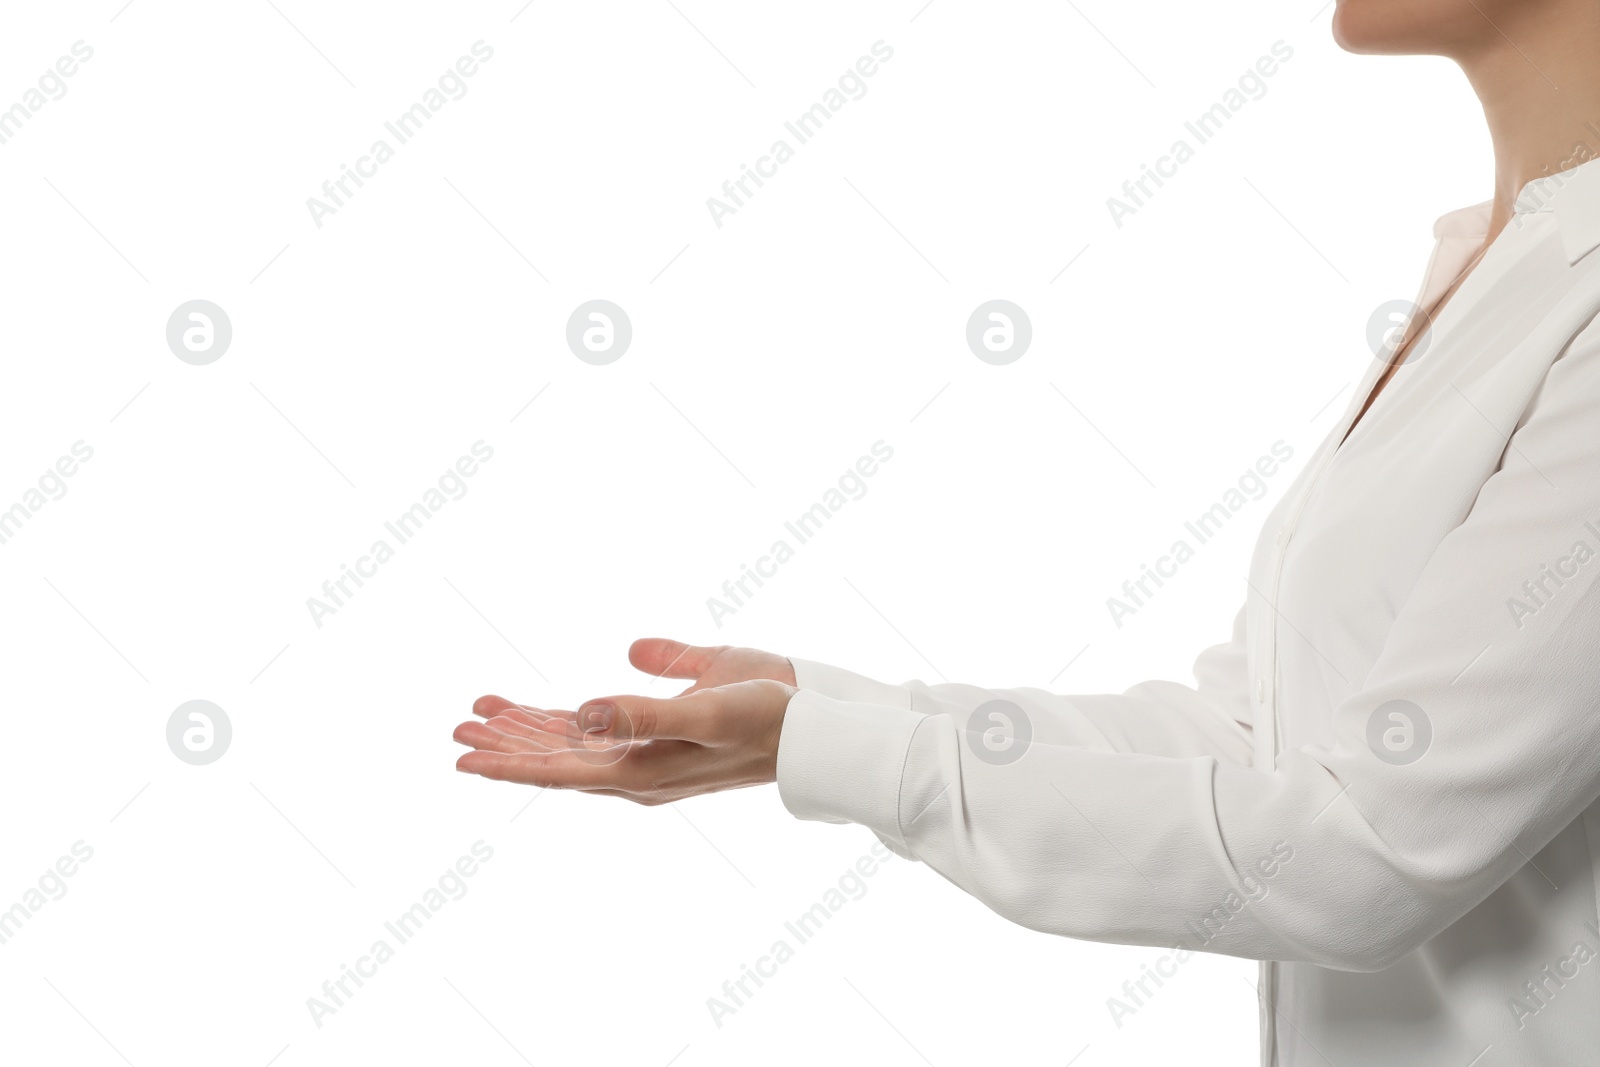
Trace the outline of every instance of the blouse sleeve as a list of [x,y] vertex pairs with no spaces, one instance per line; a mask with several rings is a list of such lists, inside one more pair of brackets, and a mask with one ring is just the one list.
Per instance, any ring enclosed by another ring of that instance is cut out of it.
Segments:
[[[1393,622],[1383,647],[1361,685],[1335,708],[1331,741],[1282,752],[1270,772],[1198,747],[1148,743],[1154,754],[1122,744],[1151,734],[1115,727],[1122,711],[1167,723],[1193,715],[1198,697],[1164,687],[1108,699],[1094,729],[1062,729],[1088,737],[1087,745],[1031,744],[1017,760],[997,760],[968,734],[960,710],[968,702],[864,705],[804,689],[793,696],[781,731],[777,779],[784,804],[799,818],[864,824],[1003,915],[1030,928],[1083,939],[1151,946],[1188,942],[1197,924],[1226,907],[1231,915],[1205,949],[1246,958],[1306,962],[1344,970],[1381,970],[1440,933],[1503,884],[1600,796],[1600,571],[1592,549],[1600,526],[1600,348],[1591,329],[1555,362],[1463,522],[1441,540]],[[1367,741],[1369,720],[1396,706],[1431,724],[1430,747],[1412,763],[1390,761]],[[1563,588],[1531,617],[1513,618],[1507,603],[1551,560],[1568,575]],[[1038,707],[1073,708],[1073,698],[1038,698]]]
[[896,708],[922,715],[946,715],[962,725],[983,705],[1002,702],[992,714],[1024,720],[1000,724],[1001,728],[1026,728],[1032,743],[1071,746],[1183,758],[1210,755],[1223,762],[1249,764],[1252,759],[1251,710],[1247,692],[1246,613],[1242,607],[1235,616],[1230,640],[1202,650],[1193,664],[1194,686],[1161,679],[1142,682],[1121,693],[1065,696],[1034,688],[989,689],[960,683],[932,685],[913,680],[900,685],[886,684],[840,668],[802,659],[791,659],[799,688],[841,703]]

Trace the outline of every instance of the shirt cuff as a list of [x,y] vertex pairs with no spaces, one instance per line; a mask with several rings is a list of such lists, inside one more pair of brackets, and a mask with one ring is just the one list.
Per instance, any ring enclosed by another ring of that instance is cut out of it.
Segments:
[[840,701],[875,704],[901,709],[912,709],[912,695],[909,687],[884,683],[844,669],[818,662],[790,657],[790,663],[794,671],[798,688],[813,691]]
[[852,822],[869,827],[897,851],[905,847],[899,824],[900,782],[915,730],[926,721],[924,716],[903,708],[876,706],[869,709],[802,688],[788,703],[780,736],[777,763],[777,784],[782,802],[793,815],[802,819],[839,823]]

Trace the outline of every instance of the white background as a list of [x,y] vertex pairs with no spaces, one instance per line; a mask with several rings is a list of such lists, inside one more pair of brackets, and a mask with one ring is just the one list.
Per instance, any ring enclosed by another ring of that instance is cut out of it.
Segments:
[[[80,839],[94,854],[0,951],[0,1060],[95,1065],[434,1063],[1109,1065],[1255,1062],[1254,964],[1196,957],[1119,1027],[1106,1002],[1164,953],[1054,939],[1009,925],[926,869],[897,859],[720,1028],[706,1007],[873,844],[867,830],[795,822],[768,787],[653,809],[459,776],[450,732],[482,692],[566,708],[607,691],[675,692],[628,669],[627,643],[649,633],[763,647],[876,675],[1108,693],[1153,676],[1185,680],[1195,652],[1227,637],[1256,527],[1350,398],[1373,308],[1414,294],[1439,213],[1489,196],[1489,150],[1464,81],[1443,61],[1346,57],[1316,3],[741,3],[707,0],[310,4],[304,0],[6,5],[0,30],[0,107],[10,107],[80,39],[94,55],[0,150],[5,387],[0,390],[0,510],[16,503],[80,439],[94,455],[0,550],[5,728],[0,909],[14,905]],[[1297,455],[1241,515],[1119,630],[1105,604],[1280,439]],[[718,629],[705,604],[880,439],[895,457],[757,596]],[[1281,39],[1295,53],[1211,143],[1120,229],[1105,205]],[[305,206],[480,39],[495,53],[412,142],[318,229]],[[881,39],[895,56],[720,230],[705,205]],[[480,439],[495,457],[320,629],[305,606]],[[307,1003],[481,839],[494,857],[336,1013],[314,1022]],[[1012,366],[985,365],[965,347],[966,317],[994,297],[1016,301],[1032,316],[1033,347]],[[627,309],[635,339],[622,360],[595,368],[566,350],[567,316],[594,297]],[[226,309],[235,338],[217,363],[190,367],[167,350],[167,316],[197,297]],[[218,763],[190,767],[166,747],[168,715],[197,697],[227,710],[234,740]]]

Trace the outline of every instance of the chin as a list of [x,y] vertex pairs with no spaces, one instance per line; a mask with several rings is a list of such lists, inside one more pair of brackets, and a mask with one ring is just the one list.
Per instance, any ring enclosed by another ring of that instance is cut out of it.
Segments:
[[1502,7],[1503,3],[1481,0],[1337,0],[1332,25],[1333,40],[1343,49],[1354,54],[1381,55],[1450,55],[1470,43],[1467,39],[1486,26],[1483,10]]
[[1401,46],[1392,10],[1381,0],[1338,0],[1332,20],[1332,32],[1335,43],[1348,53],[1369,55],[1404,54],[1408,50]]

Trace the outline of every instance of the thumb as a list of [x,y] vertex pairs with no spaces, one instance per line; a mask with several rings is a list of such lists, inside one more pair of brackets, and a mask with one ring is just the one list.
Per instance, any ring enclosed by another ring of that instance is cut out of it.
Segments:
[[629,648],[629,661],[636,669],[654,676],[679,679],[698,679],[708,668],[711,662],[723,649],[689,645],[668,638],[644,638],[634,642]]
[[584,704],[577,711],[578,725],[586,737],[622,740],[643,739],[671,739],[699,741],[710,736],[709,719],[717,698],[710,696],[711,689],[689,695],[662,699],[637,696],[618,696],[599,698]]

